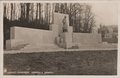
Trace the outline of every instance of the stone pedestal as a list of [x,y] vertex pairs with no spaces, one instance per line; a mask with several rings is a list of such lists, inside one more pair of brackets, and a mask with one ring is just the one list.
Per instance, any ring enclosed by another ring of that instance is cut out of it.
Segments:
[[72,33],[67,32],[63,32],[65,33],[62,33],[63,43],[63,48],[71,48],[72,46]]

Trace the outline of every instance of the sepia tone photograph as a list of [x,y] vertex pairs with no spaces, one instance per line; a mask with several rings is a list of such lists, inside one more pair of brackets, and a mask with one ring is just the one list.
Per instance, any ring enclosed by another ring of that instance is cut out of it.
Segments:
[[111,75],[117,75],[118,51],[118,8],[117,3],[91,3],[69,2],[61,2],[63,3],[55,2],[46,2],[42,1],[44,2],[16,2],[18,3],[12,2],[4,2],[3,5],[3,39],[4,37],[3,44],[4,49],[3,56],[3,74],[6,75],[80,75],[78,76],[85,75],[106,75],[104,76]]

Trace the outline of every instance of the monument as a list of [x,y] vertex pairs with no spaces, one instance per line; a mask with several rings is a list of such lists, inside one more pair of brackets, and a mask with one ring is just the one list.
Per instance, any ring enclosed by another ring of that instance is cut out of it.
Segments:
[[101,37],[101,35],[97,33],[96,34],[92,33],[74,33],[73,30],[72,26],[69,25],[69,16],[67,14],[55,13],[54,12],[53,20],[53,24],[51,24],[49,29],[51,30],[34,29],[30,28],[19,27],[13,26],[15,27],[11,27],[11,33],[10,31],[11,36],[10,34],[11,39],[6,41],[7,49],[10,49],[14,47],[19,46],[24,44],[24,48],[22,48],[19,50],[23,49],[21,50],[27,49],[25,50],[34,48],[39,50],[40,49],[42,48],[40,47],[44,47],[49,46],[51,50],[53,48],[57,49],[60,48],[66,49],[73,48],[71,47],[78,45],[76,46],[81,47],[83,45],[91,45],[98,44],[102,42]]
[[[54,28],[55,29],[57,29],[59,30],[56,30],[55,31],[55,33],[57,33],[57,34],[56,38],[57,40],[57,44],[59,47],[66,48],[71,48],[72,46],[72,35],[73,31],[72,26],[69,26],[69,16],[66,14],[54,13],[54,22],[52,26],[50,27],[52,27],[51,30],[52,28],[54,32]],[[56,31],[57,31],[59,32],[57,32],[56,32]]]

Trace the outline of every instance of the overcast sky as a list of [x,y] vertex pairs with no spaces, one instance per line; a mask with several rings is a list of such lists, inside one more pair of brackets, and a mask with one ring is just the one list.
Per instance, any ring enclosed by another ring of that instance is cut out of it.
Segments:
[[92,3],[89,5],[92,5],[92,10],[95,15],[96,19],[96,21],[97,25],[101,24],[108,25],[117,25],[118,20],[117,19],[118,12],[117,14],[118,10],[117,9],[117,4],[115,3]]

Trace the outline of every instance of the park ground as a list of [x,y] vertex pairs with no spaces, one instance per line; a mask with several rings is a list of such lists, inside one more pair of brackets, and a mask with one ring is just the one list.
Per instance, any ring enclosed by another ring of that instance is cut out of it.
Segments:
[[[95,51],[72,51],[52,52],[47,52],[29,53],[20,53],[8,54],[4,54],[4,70],[7,70],[3,73],[6,75],[117,75],[117,50],[99,50]],[[29,73],[20,73],[18,72],[23,72],[26,71]],[[15,72],[13,73],[9,73],[7,72]],[[32,72],[36,72],[36,73],[32,73]],[[37,73],[38,71],[40,73]]]

